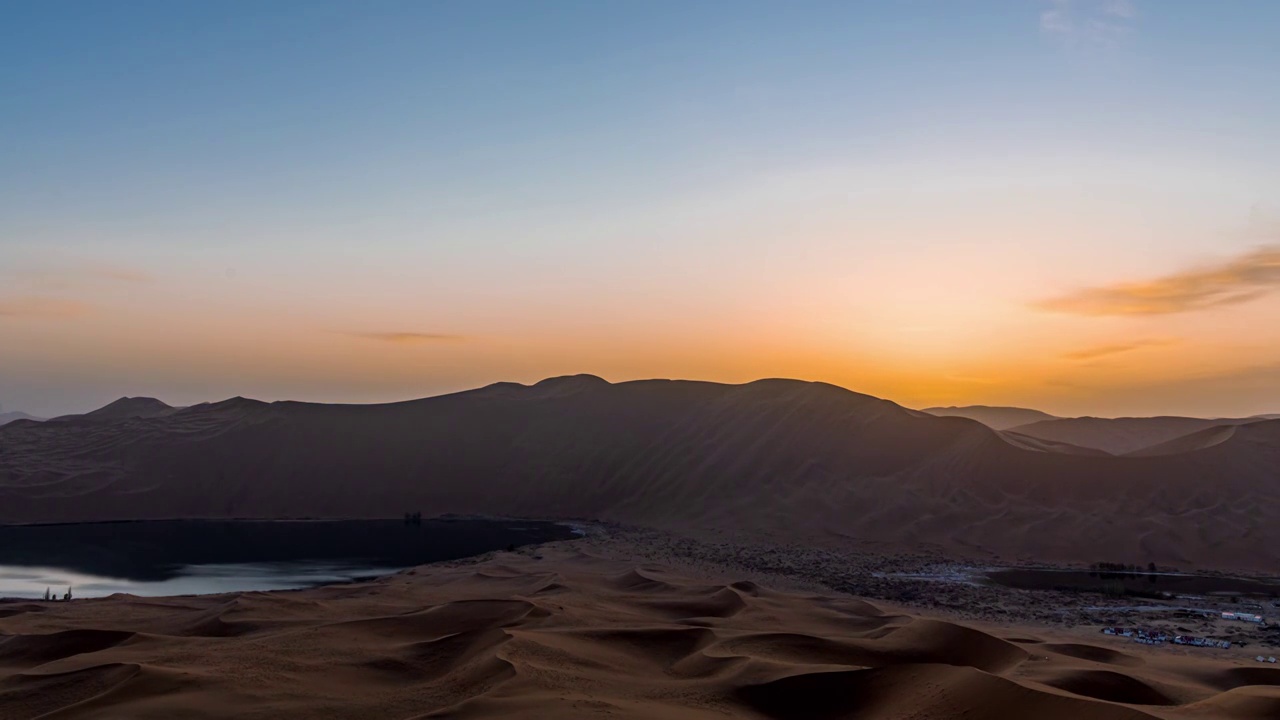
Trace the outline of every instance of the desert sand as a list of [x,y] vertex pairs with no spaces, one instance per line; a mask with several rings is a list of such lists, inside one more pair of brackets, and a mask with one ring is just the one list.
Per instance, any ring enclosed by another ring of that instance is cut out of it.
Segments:
[[782,574],[752,581],[741,569],[634,560],[662,547],[635,548],[635,538],[599,538],[591,538],[421,567],[375,581],[300,591],[143,599],[125,595],[67,603],[19,602],[0,605],[0,703],[5,718],[384,718],[469,717],[624,718],[888,718],[1053,719],[1222,718],[1254,720],[1280,717],[1280,670],[1256,665],[1242,652],[1149,648],[1098,635],[1095,628],[1062,629],[1044,625],[976,622],[792,586]]
[[504,383],[468,392],[387,405],[329,405],[237,399],[179,409],[134,398],[108,412],[44,423],[18,421],[0,428],[0,522],[70,522],[125,519],[200,518],[396,517],[407,511],[606,521],[690,533],[711,529],[820,547],[856,541],[1010,562],[1088,563],[1103,561],[1208,569],[1273,572],[1280,564],[1280,420],[1238,426],[1227,439],[1148,457],[1116,457],[1047,442],[1020,441],[968,419],[936,417],[826,384],[772,379],[741,385],[659,380],[612,384],[593,376],[573,376],[527,386]]

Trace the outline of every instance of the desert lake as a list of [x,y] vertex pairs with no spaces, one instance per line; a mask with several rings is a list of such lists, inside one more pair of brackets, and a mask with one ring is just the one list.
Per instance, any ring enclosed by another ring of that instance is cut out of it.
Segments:
[[245,521],[184,520],[44,525],[0,526],[0,598],[42,598],[47,588],[58,598],[70,587],[74,598],[104,597],[116,593],[151,596],[290,589],[376,577],[417,565],[478,555],[491,551],[572,538],[576,532],[569,526],[549,522],[446,518],[410,523],[398,520],[285,521]]

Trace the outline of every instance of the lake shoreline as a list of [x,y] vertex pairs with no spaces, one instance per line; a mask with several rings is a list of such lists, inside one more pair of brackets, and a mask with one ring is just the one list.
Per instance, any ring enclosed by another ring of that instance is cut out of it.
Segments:
[[158,596],[297,589],[385,575],[426,564],[582,537],[583,524],[529,519],[444,516],[424,519],[292,520],[212,520],[204,519],[0,526],[0,595],[37,600],[47,588],[73,588],[73,598],[101,597],[115,593]]

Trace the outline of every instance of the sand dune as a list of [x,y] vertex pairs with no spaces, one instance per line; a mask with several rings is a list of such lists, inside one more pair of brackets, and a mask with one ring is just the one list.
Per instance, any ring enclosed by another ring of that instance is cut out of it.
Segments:
[[1187,711],[1194,717],[1219,718],[1229,718],[1241,720],[1272,720],[1280,716],[1280,693],[1273,689],[1246,687],[1228,691],[1187,707]]
[[0,414],[0,426],[21,420],[39,422],[43,419],[21,412],[4,412]]
[[1167,441],[1129,452],[1129,456],[1137,457],[1181,454],[1206,449],[1227,441],[1234,437],[1237,431],[1243,425],[1218,425],[1177,437]]
[[162,417],[179,410],[155,398],[139,397],[123,397],[99,409],[80,415],[65,415],[52,419],[56,422],[81,421],[107,421]]
[[935,417],[825,384],[772,379],[738,386],[694,382],[650,381],[610,384],[598,378],[573,376],[526,386],[502,384],[464,393],[389,405],[351,406],[259,402],[240,398],[143,417],[98,422],[20,423],[0,428],[0,522],[69,521],[177,517],[395,517],[407,511],[607,520],[686,532],[738,532],[810,544],[859,540],[973,556],[1090,563],[1099,560],[1218,568],[1273,569],[1280,561],[1280,421],[1246,425],[1222,443],[1154,457],[1113,457],[1017,443],[970,419]]
[[[1035,718],[1230,718],[1250,720],[1272,717],[1280,698],[1274,675],[1229,659],[1186,659],[1136,646],[1112,647],[1035,628],[990,629],[917,616],[846,597],[797,594],[721,577],[690,578],[660,566],[637,567],[597,553],[585,541],[499,554],[481,562],[428,566],[380,580],[304,591],[148,599],[123,596],[71,603],[15,603],[0,621],[0,705],[6,718],[278,718],[530,718],[928,718],[963,717],[984,720]],[[238,628],[235,633],[207,632],[213,626]]]
[[1059,418],[1038,410],[1014,407],[999,407],[976,405],[974,406],[959,406],[925,408],[921,412],[940,417],[962,417],[974,420],[998,431],[1042,421],[1051,421]]
[[1023,435],[1013,431],[1007,430],[999,433],[1000,437],[1010,444],[1020,448],[1034,451],[1065,454],[1097,456],[1107,456],[1113,454],[1100,449],[1080,446],[1061,442],[1041,439],[1027,435]]
[[1184,451],[1175,441],[1179,438],[1220,427],[1228,427],[1261,421],[1266,418],[1234,418],[1211,419],[1180,417],[1107,418],[1082,417],[1048,420],[1008,428],[1010,434],[1104,451],[1114,455],[1137,454],[1170,454]]

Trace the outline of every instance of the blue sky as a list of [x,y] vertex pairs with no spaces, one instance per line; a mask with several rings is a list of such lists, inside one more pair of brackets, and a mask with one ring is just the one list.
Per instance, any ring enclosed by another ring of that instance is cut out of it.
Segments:
[[[1276,241],[1280,185],[1279,4],[1085,0],[902,2],[5,2],[0,13],[0,347],[0,402],[42,412],[72,411],[129,392],[187,402],[223,394],[370,401],[582,369],[618,378],[666,374],[730,380],[789,374],[830,380],[912,404],[981,398],[1040,404],[1063,410],[1229,412],[1280,399],[1250,391],[1216,409],[1169,388],[1280,364],[1280,339],[1243,331],[1275,317],[1270,300],[1121,320],[1037,313],[1037,301],[1085,288],[1147,281],[1229,262]],[[1060,368],[1060,355],[1133,340],[1178,339],[1141,345],[1164,374],[1155,390],[1132,389],[1149,367]],[[303,381],[287,368],[318,353],[328,359]],[[424,336],[422,344],[356,342],[351,337]],[[197,367],[216,347],[237,372]],[[477,339],[442,347],[427,335]],[[1122,385],[1133,399],[1107,405]]]

